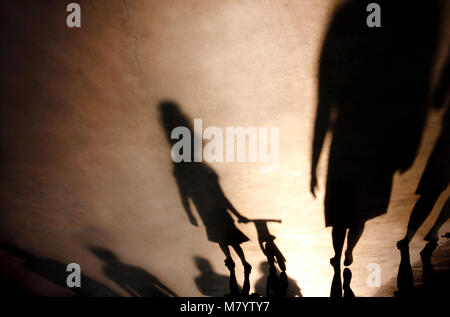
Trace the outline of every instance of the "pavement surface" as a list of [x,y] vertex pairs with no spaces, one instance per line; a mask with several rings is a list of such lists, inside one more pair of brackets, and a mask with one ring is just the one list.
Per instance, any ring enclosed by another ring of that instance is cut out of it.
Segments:
[[[192,226],[183,208],[173,173],[169,146],[158,118],[158,103],[165,98],[175,101],[190,119],[202,118],[204,127],[279,127],[279,169],[272,173],[261,173],[262,163],[211,163],[223,192],[240,213],[249,218],[279,218],[282,223],[269,223],[268,227],[286,260],[290,296],[329,296],[333,271],[328,259],[333,256],[330,229],[324,226],[323,203],[329,141],[328,135],[318,169],[319,191],[315,200],[308,191],[312,136],[317,96],[317,70],[322,41],[332,12],[341,1],[304,0],[252,1],[171,0],[167,1],[79,1],[82,9],[82,28],[67,29],[65,5],[62,1],[31,2],[2,1],[3,33],[8,49],[5,54],[2,78],[6,101],[2,111],[2,145],[0,197],[2,206],[0,226],[0,274],[5,284],[44,296],[101,295],[138,296],[170,295],[191,296],[221,296],[228,292],[228,272],[220,246],[207,240],[204,225]],[[357,296],[393,296],[401,255],[394,245],[404,234],[410,213],[418,197],[414,193],[441,127],[442,111],[430,111],[419,152],[413,165],[407,172],[395,175],[388,213],[369,221],[354,254],[352,289]],[[254,224],[236,223],[250,239],[242,248],[253,268],[250,276],[251,292],[262,292],[267,275],[264,255],[260,250]],[[449,187],[437,201],[432,213],[410,244],[414,272],[420,271],[419,253],[425,243],[423,239],[450,193]],[[65,284],[68,263],[79,263],[86,281],[80,293],[68,289]],[[370,263],[379,264],[382,288],[368,286],[367,281]],[[438,270],[449,269],[449,249],[446,243],[434,258]],[[442,66],[447,45],[443,40],[436,61],[436,75]],[[235,254],[231,253],[237,264],[236,272],[238,283],[243,284],[243,270]],[[441,229],[442,234],[450,231],[448,221]]]

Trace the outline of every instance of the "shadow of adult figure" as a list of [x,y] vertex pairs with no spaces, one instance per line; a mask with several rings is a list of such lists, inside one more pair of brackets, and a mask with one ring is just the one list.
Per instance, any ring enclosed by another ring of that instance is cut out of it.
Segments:
[[[213,268],[211,264],[207,259],[200,256],[195,256],[194,261],[199,271],[200,271],[200,275],[195,278],[195,282],[199,290],[203,295],[215,297],[220,296],[224,296],[228,292],[229,286],[229,277],[216,273]],[[231,286],[234,288],[238,286],[236,282],[236,286]],[[238,290],[234,290],[235,293],[239,292]]]
[[[401,250],[408,247],[409,243],[431,212],[437,200],[448,186],[450,179],[450,106],[445,104],[448,96],[450,76],[450,59],[449,59],[442,73],[441,79],[432,99],[434,108],[448,107],[442,119],[442,126],[440,134],[423,173],[416,192],[420,196],[413,209],[409,220],[405,237],[397,243],[397,247]],[[448,219],[450,215],[450,198],[448,198],[435,222],[424,239],[428,242],[421,254],[422,259],[427,260],[428,254],[431,258],[432,251],[436,248],[439,237],[438,232],[441,227]]]
[[[191,210],[190,199],[196,208],[197,212],[205,226],[208,240],[212,242],[218,243],[226,258],[225,263],[230,272],[231,279],[235,276],[235,264],[231,256],[229,246],[233,248],[239,257],[244,268],[244,282],[241,294],[248,294],[249,288],[249,277],[251,270],[251,265],[247,262],[240,244],[250,239],[236,227],[234,221],[229,212],[235,216],[241,222],[245,223],[249,221],[237,211],[224,194],[220,186],[218,177],[212,168],[202,162],[195,162],[194,143],[195,134],[187,118],[175,103],[170,101],[164,101],[159,104],[161,122],[169,142],[173,146],[180,140],[171,138],[175,128],[182,129],[187,133],[182,137],[191,137],[187,142],[191,149],[183,148],[182,151],[191,151],[187,156],[189,161],[178,160],[177,155],[185,156],[186,153],[175,153],[172,148],[172,159],[174,159],[173,172],[177,183],[182,204],[190,222],[193,226],[199,226]],[[231,289],[232,294],[236,289]]]
[[115,254],[109,250],[99,247],[92,246],[88,249],[100,259],[104,262],[103,268],[104,274],[122,288],[127,291],[130,296],[137,297],[139,296],[144,297],[166,297],[177,296],[177,294],[175,293],[162,283],[154,276],[150,274],[142,268],[121,262]]
[[[24,265],[32,272],[40,276],[61,287],[68,288],[66,280],[69,273],[66,270],[69,263],[65,264],[55,260],[37,256],[27,251],[12,245],[1,245],[0,248],[6,251],[12,255],[19,258],[24,261]],[[81,287],[69,288],[79,296],[86,297],[118,297],[121,296],[105,285],[87,276],[83,273],[81,273]]]
[[[259,246],[266,257],[269,265],[269,274],[267,280],[267,285],[266,294],[275,294],[278,296],[284,296],[288,287],[288,282],[286,272],[286,260],[274,241],[277,238],[269,232],[268,226],[268,222],[274,222],[281,223],[281,220],[275,219],[253,219],[249,221],[254,223],[256,228]],[[281,272],[279,277],[275,266],[276,262]]]
[[259,268],[263,275],[255,284],[255,291],[256,293],[266,297],[279,297],[283,296],[288,297],[303,297],[301,289],[295,280],[286,275],[287,285],[287,290],[283,284],[280,291],[280,281],[278,275],[281,272],[275,267],[274,269],[276,273],[271,276],[271,272],[272,266],[267,262],[261,262]]
[[412,165],[420,142],[425,118],[430,74],[435,44],[437,17],[437,1],[377,1],[381,7],[381,28],[371,28],[366,25],[367,6],[371,1],[349,0],[336,10],[326,35],[322,49],[319,70],[319,92],[313,142],[310,191],[314,196],[317,188],[316,170],[327,131],[331,130],[333,135],[329,154],[325,201],[325,225],[332,228],[332,236],[335,255],[330,261],[334,268],[339,267],[345,238],[347,242],[344,265],[349,266],[353,261],[353,250],[362,235],[366,221],[386,213],[390,197],[393,176],[396,171],[404,172]]

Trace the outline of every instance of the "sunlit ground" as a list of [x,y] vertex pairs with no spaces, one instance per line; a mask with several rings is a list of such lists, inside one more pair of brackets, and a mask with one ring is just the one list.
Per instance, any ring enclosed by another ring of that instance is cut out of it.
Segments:
[[[74,32],[61,29],[57,13],[35,30],[39,42],[26,38],[40,54],[40,66],[35,66],[21,47],[16,48],[18,58],[26,59],[31,73],[25,84],[41,83],[27,95],[33,96],[30,113],[11,111],[11,126],[16,126],[18,138],[9,149],[10,158],[3,163],[8,176],[2,181],[1,196],[6,207],[2,217],[2,239],[40,256],[66,263],[78,262],[85,273],[125,296],[126,292],[104,274],[101,261],[87,249],[92,245],[102,246],[114,252],[122,262],[137,266],[149,272],[181,296],[203,296],[194,282],[201,273],[194,261],[195,255],[207,259],[217,274],[228,275],[219,246],[207,240],[203,224],[196,228],[190,224],[182,206],[172,171],[169,146],[157,117],[157,103],[163,99],[173,99],[190,119],[201,118],[204,126],[280,127],[279,169],[275,173],[261,174],[259,163],[211,163],[227,197],[242,214],[249,218],[281,218],[282,224],[270,223],[269,228],[286,259],[288,276],[296,281],[304,296],[329,296],[332,274],[329,258],[333,256],[330,229],[324,227],[323,204],[328,149],[323,152],[319,169],[319,194],[315,200],[309,192],[310,153],[317,92],[317,66],[322,41],[329,17],[337,1],[220,1],[197,0],[189,3],[180,1],[82,2],[84,27]],[[431,112],[418,156],[411,170],[395,177],[388,213],[369,222],[354,255],[352,288],[357,296],[374,296],[380,289],[367,286],[367,264],[380,264],[382,286],[396,276],[400,259],[395,243],[403,236],[410,213],[417,198],[414,192],[440,129],[441,112]],[[69,295],[69,291],[25,270],[20,260],[3,254],[2,270],[33,291],[45,295]],[[255,226],[250,224],[236,224],[250,239],[242,247],[253,268],[251,276],[252,287],[263,275],[259,267],[265,258],[258,246]],[[448,189],[438,201],[433,212],[411,244],[411,261],[416,261],[424,244],[423,238],[449,194]],[[242,283],[243,273],[235,253],[238,281]],[[18,104],[30,101],[18,90]],[[449,232],[448,222],[440,232]],[[21,14],[12,10],[11,19]]]

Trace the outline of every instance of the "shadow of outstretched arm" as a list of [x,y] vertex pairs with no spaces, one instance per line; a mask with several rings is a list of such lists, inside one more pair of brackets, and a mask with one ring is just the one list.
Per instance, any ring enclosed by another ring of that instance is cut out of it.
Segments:
[[238,221],[244,223],[248,223],[249,221],[249,219],[245,217],[240,214],[226,197],[225,197],[227,209],[238,218]]
[[332,63],[331,62],[331,58],[327,52],[331,49],[327,43],[325,43],[319,71],[319,81],[318,104],[316,114],[313,139],[310,187],[311,194],[316,198],[317,180],[316,172],[325,137],[330,124],[330,118],[331,108],[333,101],[332,96],[333,94],[332,89],[333,85],[332,80],[330,77]]

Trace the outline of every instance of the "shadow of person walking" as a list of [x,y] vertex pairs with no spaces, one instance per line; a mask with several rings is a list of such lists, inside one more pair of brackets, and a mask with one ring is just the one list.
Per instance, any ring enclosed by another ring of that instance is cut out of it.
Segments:
[[[278,275],[281,272],[275,267],[273,267],[267,262],[261,262],[259,268],[263,275],[255,284],[255,293],[259,294],[266,297],[279,297],[283,296],[288,297],[303,297],[301,289],[295,280],[286,275],[287,285],[286,289],[283,284],[280,290],[280,281]],[[272,268],[276,272],[271,272]]]
[[351,288],[352,273],[350,269],[349,268],[345,268],[343,274],[344,281],[343,282],[344,299],[348,299],[355,298],[355,295],[352,289]]
[[[208,241],[218,243],[226,258],[224,263],[230,272],[230,284],[234,286],[230,291],[232,295],[237,295],[234,281],[235,277],[235,264],[231,256],[229,246],[233,248],[240,259],[244,268],[244,282],[241,294],[248,295],[250,286],[249,281],[251,266],[247,261],[240,244],[250,239],[235,226],[234,221],[229,212],[235,216],[241,222],[245,223],[249,220],[238,212],[224,194],[219,184],[219,178],[212,168],[201,162],[195,162],[194,143],[195,134],[186,116],[182,113],[177,104],[169,101],[160,102],[159,106],[161,122],[169,142],[174,146],[179,140],[171,137],[173,132],[176,128],[185,130],[188,136],[192,136],[187,142],[188,149],[183,147],[183,151],[189,151],[188,162],[176,159],[179,163],[173,162],[173,173],[177,183],[182,204],[190,222],[193,226],[199,226],[192,212],[189,200],[193,203],[206,229]],[[185,156],[186,153],[175,153],[172,148],[172,157],[178,155]]]
[[121,262],[113,252],[104,248],[92,246],[88,249],[100,259],[104,262],[103,269],[105,275],[115,282],[119,286],[128,292],[129,295],[135,297],[139,296],[144,297],[164,297],[179,296],[162,283],[154,276],[150,274],[142,268]]
[[[430,214],[437,200],[446,189],[450,181],[450,106],[445,104],[448,96],[450,77],[450,59],[449,59],[442,73],[440,82],[432,98],[434,108],[448,107],[442,119],[442,126],[440,134],[423,173],[417,189],[416,194],[420,195],[411,213],[406,232],[405,237],[397,243],[397,247],[401,250],[408,247],[411,240]],[[423,259],[429,257],[437,246],[439,235],[438,231],[445,222],[449,219],[450,213],[450,198],[448,198],[441,210],[441,211],[434,224],[429,231],[425,238],[428,242],[421,254]]]
[[[423,131],[431,70],[435,47],[438,19],[437,1],[377,1],[382,9],[382,28],[371,28],[366,25],[366,7],[372,1],[350,0],[338,7],[329,26],[323,45],[320,59],[318,100],[313,141],[310,190],[315,198],[317,185],[316,171],[327,130],[332,130],[332,140],[329,155],[325,199],[325,225],[332,228],[332,237],[335,256],[329,260],[336,274],[340,274],[341,257],[345,239],[347,237],[344,265],[349,267],[353,261],[353,251],[363,232],[366,221],[386,213],[390,197],[394,172],[408,170],[415,158]],[[335,277],[334,284],[340,283],[340,278]],[[338,297],[337,291],[331,291]]]
[[[8,245],[1,245],[0,248],[6,251],[12,255],[21,259],[24,261],[24,265],[32,272],[40,276],[61,287],[67,288],[67,265],[52,259],[45,258],[37,256],[16,246]],[[69,288],[79,296],[86,297],[118,297],[121,296],[105,285],[87,276],[83,273],[81,273],[81,287]]]
[[[281,223],[281,220],[271,219],[253,219],[249,221],[254,223],[256,228],[259,245],[263,253],[266,257],[269,265],[269,275],[267,281],[266,297],[269,294],[273,294],[279,296],[284,296],[288,287],[288,282],[286,272],[285,258],[277,246],[274,241],[277,238],[269,232],[267,222],[274,222]],[[279,277],[275,266],[276,262],[281,272]]]

